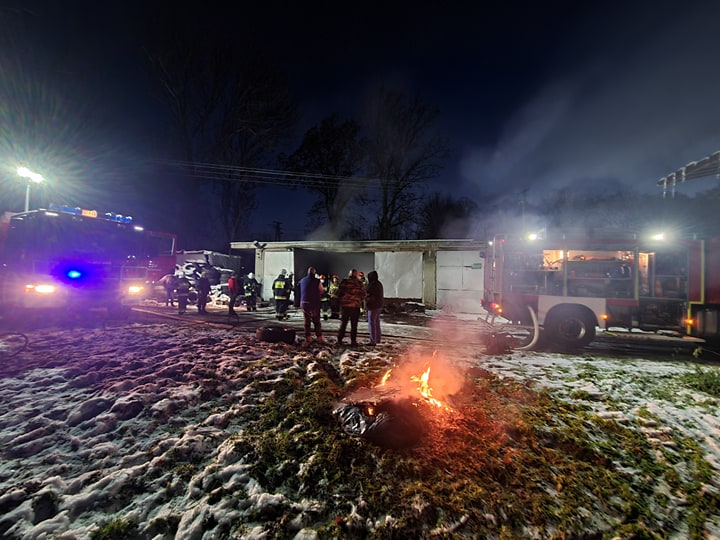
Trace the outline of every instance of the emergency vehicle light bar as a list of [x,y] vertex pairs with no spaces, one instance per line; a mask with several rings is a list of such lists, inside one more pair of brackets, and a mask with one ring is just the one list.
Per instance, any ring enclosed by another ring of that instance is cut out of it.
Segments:
[[[71,207],[63,205],[50,204],[49,209],[73,215],[96,218],[99,217],[97,210],[84,209],[77,207]],[[108,212],[101,217],[104,219],[120,223],[131,223],[133,218],[130,216],[124,216],[116,213]]]

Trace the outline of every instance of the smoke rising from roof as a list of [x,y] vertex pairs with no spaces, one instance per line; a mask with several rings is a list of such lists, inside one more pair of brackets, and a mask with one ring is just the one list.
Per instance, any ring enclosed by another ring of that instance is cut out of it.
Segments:
[[[720,108],[716,104],[720,90],[720,76],[715,68],[720,54],[720,35],[713,28],[720,12],[720,5],[660,6],[628,13],[623,7],[617,18],[608,15],[596,25],[579,28],[567,43],[567,49],[584,50],[583,57],[582,64],[565,57],[553,77],[508,120],[494,147],[471,147],[463,157],[460,168],[464,181],[493,195],[529,188],[529,195],[538,197],[549,190],[571,187],[598,185],[658,194],[656,180],[690,161],[698,160],[720,148]],[[687,189],[707,189],[713,186],[699,182]]]

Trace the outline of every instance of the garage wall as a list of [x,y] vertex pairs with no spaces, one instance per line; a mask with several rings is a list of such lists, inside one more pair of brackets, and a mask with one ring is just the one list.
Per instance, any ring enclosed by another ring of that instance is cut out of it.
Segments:
[[422,252],[377,252],[375,256],[375,268],[384,287],[385,298],[422,299],[423,269]]
[[285,250],[275,252],[265,251],[263,259],[264,263],[261,270],[258,264],[256,270],[256,279],[262,283],[262,292],[261,296],[266,300],[272,299],[272,283],[279,274],[282,269],[286,269],[288,273],[293,272],[293,252]]
[[384,286],[386,298],[416,299],[427,303],[429,307],[464,313],[480,313],[480,303],[483,291],[483,260],[478,251],[441,251],[432,253],[405,251],[395,252],[333,253],[295,248],[294,251],[258,251],[255,271],[257,279],[262,283],[262,297],[267,300],[272,298],[272,283],[282,268],[295,273],[295,281],[303,277],[309,264],[316,266],[319,272],[329,275],[335,272],[343,278],[349,269],[354,267],[366,273],[376,269]]
[[480,256],[478,251],[447,251],[437,253],[437,304],[439,309],[464,313],[479,313],[484,285],[484,275],[483,271],[484,261]]

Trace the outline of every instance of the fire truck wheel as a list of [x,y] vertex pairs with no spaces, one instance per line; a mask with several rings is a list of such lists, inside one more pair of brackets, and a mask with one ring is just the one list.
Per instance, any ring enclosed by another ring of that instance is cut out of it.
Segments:
[[282,326],[267,326],[263,327],[256,328],[256,338],[259,340],[273,343],[282,342],[290,344],[295,343],[296,333],[295,329]]
[[555,345],[568,349],[577,349],[582,348],[589,344],[595,337],[596,333],[595,324],[590,314],[585,312],[583,309],[570,306],[561,306],[552,311],[550,315],[550,320],[546,322],[544,332],[548,340]]

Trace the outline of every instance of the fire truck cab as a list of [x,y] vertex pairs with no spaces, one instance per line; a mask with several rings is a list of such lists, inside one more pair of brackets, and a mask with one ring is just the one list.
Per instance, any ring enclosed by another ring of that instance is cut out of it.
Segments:
[[7,315],[29,310],[76,310],[101,308],[121,313],[144,299],[153,270],[157,265],[157,258],[149,257],[148,246],[162,237],[148,235],[142,228],[132,224],[132,218],[115,214],[98,215],[96,211],[52,205],[49,209],[41,209],[4,216],[0,238],[0,311]]
[[698,336],[717,336],[720,301],[720,278],[707,270],[718,263],[718,242],[693,239],[671,239],[659,235],[644,237],[630,231],[547,231],[543,234],[524,237],[498,236],[494,238],[488,254],[483,305],[493,315],[502,317],[516,324],[531,327],[547,341],[563,348],[582,348],[595,338],[597,328],[619,327],[627,330],[666,331]]

